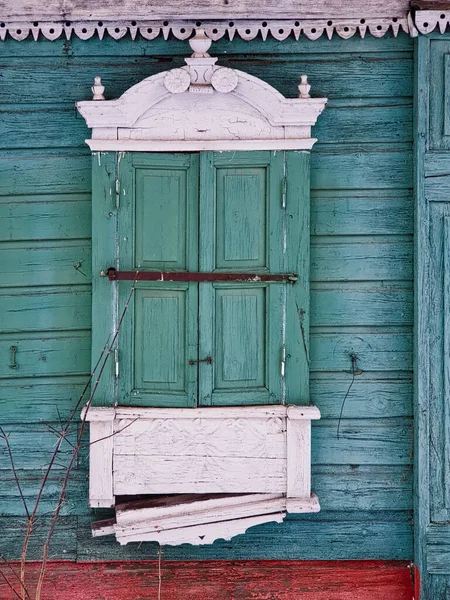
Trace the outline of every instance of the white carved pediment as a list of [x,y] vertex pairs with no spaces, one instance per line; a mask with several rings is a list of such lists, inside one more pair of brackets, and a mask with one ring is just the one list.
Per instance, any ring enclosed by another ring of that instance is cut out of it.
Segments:
[[299,98],[288,99],[267,83],[244,72],[216,65],[217,58],[211,58],[206,51],[211,43],[200,30],[190,42],[194,54],[185,60],[186,66],[151,76],[129,89],[117,100],[105,101],[101,81],[98,77],[93,88],[94,100],[77,102],[78,109],[92,130],[92,139],[87,141],[92,150],[222,150],[245,149],[310,149],[316,140],[311,137],[311,127],[326,105],[326,99],[309,97],[310,87],[304,75],[299,86]]

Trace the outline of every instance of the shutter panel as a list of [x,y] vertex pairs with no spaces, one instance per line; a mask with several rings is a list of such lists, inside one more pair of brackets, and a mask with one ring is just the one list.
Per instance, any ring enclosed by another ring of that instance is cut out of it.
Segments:
[[[231,405],[280,403],[282,399],[281,358],[284,284],[233,283],[199,283],[200,357],[213,356],[213,364],[200,363],[199,402],[203,405]],[[248,272],[266,274],[281,272],[283,268],[283,153],[257,152],[231,152],[227,153],[206,153],[201,155],[200,216],[200,270],[210,272]]]
[[[180,271],[195,271],[198,267],[197,252],[198,208],[198,155],[163,155],[126,154],[121,161],[119,169],[120,195],[119,222],[119,266],[121,270]],[[139,281],[127,312],[119,340],[120,371],[119,376],[119,403],[159,406],[195,406],[197,394],[197,369],[189,366],[188,361],[197,357],[197,310],[198,302],[197,285],[193,283],[149,282]],[[131,286],[122,281],[119,286],[119,307],[124,306]]]

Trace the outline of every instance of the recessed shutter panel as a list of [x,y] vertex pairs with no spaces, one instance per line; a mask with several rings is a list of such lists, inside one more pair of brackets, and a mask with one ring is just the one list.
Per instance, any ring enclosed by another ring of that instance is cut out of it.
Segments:
[[[151,271],[195,271],[198,267],[197,255],[198,249],[198,155],[157,155],[127,154],[122,159],[119,171],[119,181],[121,187],[119,229],[119,269],[124,270]],[[195,406],[197,393],[197,369],[190,368],[189,361],[197,356],[197,330],[198,285],[190,282],[138,281],[120,336],[119,351],[120,360],[119,389],[120,403],[159,406]],[[119,312],[127,300],[131,283],[119,282],[120,295]]]
[[[282,331],[283,305],[286,284],[252,282],[200,283],[199,292],[200,356],[212,356],[213,363],[200,363],[199,399],[201,405],[261,404],[280,403],[282,399],[281,374]],[[271,274],[282,272],[283,219],[283,153],[257,152],[230,152],[201,155],[200,215],[200,270],[208,272]]]

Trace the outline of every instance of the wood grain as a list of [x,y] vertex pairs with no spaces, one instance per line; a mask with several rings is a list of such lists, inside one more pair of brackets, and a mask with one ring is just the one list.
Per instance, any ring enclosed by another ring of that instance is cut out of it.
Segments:
[[17,289],[10,291],[4,290],[0,291],[0,312],[5,316],[5,324],[2,329],[3,333],[26,331],[42,331],[90,329],[91,319],[91,296],[90,285],[68,287],[60,286],[51,288],[29,287]]
[[[311,379],[311,400],[321,408],[325,423],[318,453],[327,461],[335,455],[343,463],[315,465],[312,479],[322,497],[323,511],[311,519],[304,516],[281,525],[264,525],[229,543],[219,542],[203,550],[188,548],[164,550],[164,559],[320,558],[412,558],[410,441],[408,435],[412,410],[410,284],[412,277],[412,190],[411,140],[413,76],[413,40],[406,35],[394,37],[306,40],[222,40],[213,46],[223,65],[242,69],[267,81],[285,95],[294,98],[300,73],[308,73],[314,96],[326,96],[331,100],[316,129],[321,141],[313,150],[313,179],[311,227],[319,260],[314,267],[321,281],[314,281],[314,323],[327,329],[315,329],[314,335],[325,336],[323,343],[312,345],[314,370]],[[188,44],[177,40],[113,40],[107,37],[103,41],[79,39],[17,43],[7,38],[2,44],[1,74],[2,146],[0,192],[5,239],[32,248],[35,240],[69,240],[89,237],[90,157],[82,145],[84,122],[73,113],[73,102],[90,98],[93,76],[102,75],[110,99],[147,76],[182,64]],[[75,403],[85,375],[67,376],[77,360],[78,342],[67,342],[51,376],[23,377],[20,369],[0,385],[0,419],[2,423],[29,424],[28,444],[39,442],[42,432],[38,420],[58,422],[57,405],[65,416]],[[68,498],[71,514],[81,517],[60,521],[61,535],[55,540],[54,557],[83,560],[156,559],[157,546],[150,544],[120,548],[116,542],[91,538],[86,484]],[[20,551],[22,521],[9,517],[1,520],[3,551],[13,557]],[[97,222],[105,226],[96,230],[104,251],[115,234],[115,198],[99,207]],[[344,407],[343,439],[336,441],[337,418],[351,379],[349,351],[360,353],[364,374],[357,377]],[[8,515],[19,511],[10,483],[1,502]],[[19,449],[17,461],[30,464],[26,477],[36,466],[30,448]],[[115,163],[102,156],[105,178],[115,179]],[[53,323],[61,328],[75,321],[69,310]],[[8,334],[3,363],[8,367],[14,334]],[[93,317],[103,320],[105,334],[110,328],[107,311],[99,309]],[[115,257],[99,251],[102,264],[94,266],[94,274]],[[449,174],[441,164],[429,168],[429,175]],[[21,343],[40,335],[38,331],[19,338],[19,360]],[[337,592],[332,582],[323,596],[328,599]],[[111,283],[99,278],[98,283],[109,293]],[[36,312],[35,322],[53,325]],[[96,356],[106,336],[95,342]],[[380,598],[386,582],[379,574]],[[41,550],[37,542],[32,554],[38,559]],[[56,286],[49,285],[49,307]],[[432,43],[443,44],[441,54],[447,52],[442,37]],[[29,483],[27,494],[32,495],[36,485]],[[44,505],[51,509],[51,490]],[[442,196],[445,201],[446,185],[442,177]],[[64,330],[55,330],[51,335],[64,336]],[[90,355],[87,338],[83,353]],[[79,311],[86,299],[79,295]],[[86,450],[80,460],[87,467]],[[354,585],[346,595],[353,599]],[[383,464],[364,464],[373,459]],[[335,581],[335,565],[330,572]],[[397,600],[397,587],[391,596]]]
[[[137,8],[131,0],[123,0],[117,5],[110,0],[104,0],[93,9],[88,3],[68,1],[62,3],[55,0],[51,0],[43,7],[22,0],[18,0],[15,6],[13,20],[28,19],[33,21],[37,19],[55,20],[93,20],[104,19],[125,20],[142,18],[146,20],[176,17],[181,19],[186,18],[217,19],[226,18],[268,18],[272,16],[279,18],[280,12],[286,18],[296,18],[300,14],[304,18],[320,17],[337,18],[356,16],[377,16],[381,14],[391,16],[400,16],[406,14],[410,4],[405,0],[391,0],[387,3],[380,0],[367,0],[363,14],[357,0],[351,0],[344,5],[338,0],[325,1],[321,0],[312,6],[304,0],[300,3],[293,0],[283,0],[281,5],[271,0],[267,0],[264,4],[257,7],[249,0],[223,7],[219,2],[210,3],[204,0],[198,0],[195,5],[186,10],[173,0],[163,3],[145,2]],[[7,15],[8,4],[3,0],[0,4],[0,9]]]
[[[413,600],[413,590],[409,563],[397,561],[342,561],[338,562],[312,561],[297,562],[289,561],[210,561],[174,562],[162,559],[162,594],[175,600],[210,600],[213,596],[215,600],[264,600],[269,596],[275,600],[363,600],[369,599],[374,600]],[[49,562],[43,590],[46,600],[60,600],[61,596],[68,600],[91,600],[102,595],[110,600],[153,600],[158,590],[158,562],[154,560],[126,562],[115,561],[89,564],[70,562]],[[33,588],[39,568],[39,563],[28,563],[27,568]],[[14,596],[2,581],[0,588],[3,600],[12,600]]]
[[90,238],[91,232],[91,203],[89,194],[64,195],[5,197],[5,202],[0,202],[0,221],[1,241],[45,240]]

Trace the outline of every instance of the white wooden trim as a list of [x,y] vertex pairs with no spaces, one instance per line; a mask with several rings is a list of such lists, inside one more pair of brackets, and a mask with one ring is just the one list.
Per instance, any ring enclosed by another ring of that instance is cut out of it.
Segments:
[[147,530],[158,532],[183,527],[213,523],[269,514],[286,512],[286,500],[281,496],[258,494],[249,494],[251,495],[226,497],[219,499],[205,500],[172,506],[167,509],[157,508],[152,508],[128,511],[116,510],[116,520],[115,533],[126,536],[130,534],[130,530],[134,534],[143,533]]
[[292,35],[297,41],[302,36],[314,41],[324,35],[330,38],[334,35],[347,39],[356,35],[364,38],[367,34],[379,38],[390,32],[396,37],[401,30],[409,34],[412,22],[408,0],[399,0],[394,3],[381,3],[377,0],[366,2],[358,9],[340,1],[333,7],[327,1],[325,5],[308,3],[305,9],[296,1],[289,11],[282,8],[283,2],[265,7],[249,0],[250,7],[238,2],[231,13],[228,5],[221,17],[220,12],[212,13],[210,5],[196,18],[193,12],[191,3],[186,3],[189,12],[184,12],[182,3],[171,10],[165,4],[163,11],[158,12],[158,5],[152,2],[148,10],[139,13],[135,4],[128,12],[119,11],[119,6],[112,14],[96,6],[86,14],[78,10],[69,13],[47,10],[44,4],[38,5],[32,17],[30,9],[21,11],[16,2],[13,10],[1,10],[2,6],[7,0],[0,2],[0,13],[5,27],[0,28],[0,40],[9,36],[19,41],[32,37],[36,42],[40,36],[50,40],[55,40],[63,36],[68,39],[74,36],[85,41],[97,35],[101,41],[106,36],[117,40],[129,34],[131,39],[142,38],[150,41],[162,35],[166,40],[170,35],[181,40],[189,39],[198,25],[198,18],[210,39],[215,41],[225,36],[232,40],[236,35],[249,42],[259,36],[265,41],[269,36],[281,42]]
[[166,502],[161,500],[144,502],[142,506],[137,503],[116,506],[116,522],[105,521],[95,523],[92,532],[95,537],[114,534],[121,544],[153,540],[162,543],[174,545],[181,543],[200,544],[210,543],[217,539],[224,538],[244,532],[248,527],[272,521],[282,521],[287,511],[300,513],[317,512],[320,508],[317,497],[313,494],[308,498],[287,498],[283,495],[248,494],[250,495],[224,496],[207,498],[183,495],[169,498]]
[[274,88],[260,79],[238,70],[222,67],[216,64],[217,59],[207,54],[212,42],[201,28],[189,41],[193,54],[185,60],[186,66],[151,76],[129,89],[118,100],[103,100],[106,92],[99,76],[95,78],[92,101],[77,102],[77,107],[92,132],[92,140],[86,140],[92,151],[139,151],[158,152],[165,151],[281,150],[285,149],[310,150],[316,140],[311,137],[311,128],[326,105],[327,98],[310,98],[310,87],[304,74],[297,83],[299,98],[286,98]]
[[286,498],[286,509],[288,513],[314,513],[320,511],[320,506],[318,498],[315,494],[311,494],[310,498]]
[[114,419],[128,419],[132,420],[136,418],[149,419],[166,419],[173,418],[176,413],[176,419],[224,419],[284,417],[288,415],[290,419],[320,419],[320,412],[317,407],[311,406],[269,405],[265,406],[244,406],[189,408],[177,408],[175,414],[173,408],[155,408],[118,406],[114,408],[90,408],[87,418],[88,421],[99,420],[105,420],[110,417],[110,412],[106,413],[105,411],[113,411]]
[[147,531],[144,533],[137,533],[127,532],[126,534],[116,533],[116,538],[119,543],[123,545],[131,542],[156,541],[163,545],[178,545],[187,543],[194,545],[201,545],[210,544],[219,539],[229,540],[236,535],[243,534],[248,528],[269,522],[282,522],[286,514],[285,512],[278,512],[273,514],[261,515],[218,522],[157,532],[153,531]]
[[257,2],[250,0],[242,0],[232,6],[226,5],[221,0],[142,0],[138,3],[131,0],[122,0],[112,3],[108,0],[98,0],[96,3],[76,0],[48,0],[44,3],[39,0],[0,0],[0,13],[4,18],[8,16],[35,21],[56,19],[63,21],[82,19],[89,21],[112,19],[132,20],[143,19],[159,19],[182,18],[194,20],[203,19],[259,19],[276,18],[282,15],[286,19],[294,19],[300,16],[307,19],[324,17],[335,18],[345,18],[377,17],[381,15],[401,16],[409,10],[409,0],[348,0],[344,2],[337,0],[280,0],[276,2],[264,0]]
[[297,140],[232,140],[200,141],[160,141],[107,140],[87,139],[86,142],[92,151],[119,151],[126,152],[137,151],[141,152],[208,151],[225,151],[244,150],[248,151],[265,149],[266,150],[310,150],[318,139],[310,138],[306,140],[301,139]]
[[310,471],[311,457],[311,421],[300,419],[293,420],[288,418],[287,421],[287,497],[290,498],[309,498],[311,491],[311,475]]
[[420,10],[415,13],[414,23],[419,33],[424,34],[428,34],[432,32],[437,28],[441,34],[445,33],[450,22],[450,10]]
[[113,451],[114,441],[113,437],[114,429],[114,421],[109,418],[103,421],[99,420],[92,420],[90,426],[90,437],[89,486],[89,502],[91,507],[96,508],[114,506],[115,499],[113,489]]
[[[317,500],[311,493],[311,421],[320,418],[320,413],[315,406],[268,406],[184,408],[139,408],[135,407],[91,408],[86,415],[86,420],[91,422],[91,434],[93,440],[110,431],[116,432],[104,441],[91,445],[91,478],[90,503],[95,506],[112,505],[115,495],[162,494],[203,494],[207,493],[246,494],[272,494],[288,498],[280,510],[317,511],[319,507]],[[100,430],[103,423],[107,429]]]

